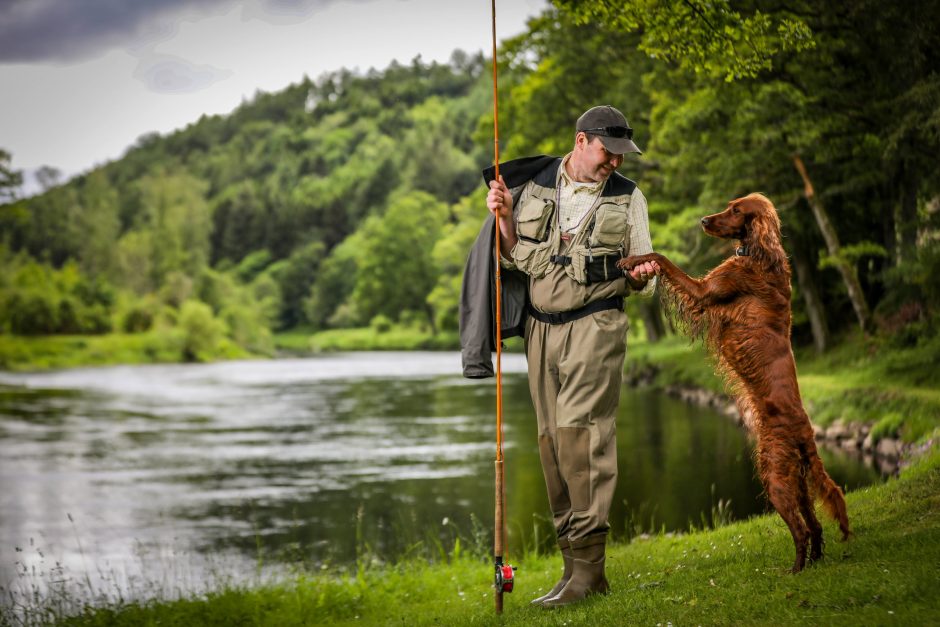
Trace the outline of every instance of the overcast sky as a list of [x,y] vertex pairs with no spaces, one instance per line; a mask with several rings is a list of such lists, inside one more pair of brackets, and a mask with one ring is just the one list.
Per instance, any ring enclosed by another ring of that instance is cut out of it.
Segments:
[[[13,167],[29,174],[42,165],[56,167],[68,177],[118,157],[145,132],[167,133],[197,120],[201,114],[227,113],[258,91],[277,91],[307,75],[312,79],[342,67],[363,70],[384,68],[394,59],[407,64],[419,53],[424,61],[447,61],[454,49],[491,51],[490,0],[0,0],[0,147],[13,155]],[[526,20],[544,10],[548,0],[497,0],[497,38],[501,39],[523,32]],[[35,181],[27,180],[23,192],[36,192]]]

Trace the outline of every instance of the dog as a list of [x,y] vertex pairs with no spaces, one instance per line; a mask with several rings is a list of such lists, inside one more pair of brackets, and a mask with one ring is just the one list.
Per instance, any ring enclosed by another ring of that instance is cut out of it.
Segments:
[[740,241],[736,253],[700,279],[692,278],[659,253],[627,257],[617,263],[625,271],[649,260],[659,263],[666,307],[676,321],[694,336],[704,339],[706,347],[717,357],[719,373],[725,378],[750,431],[756,436],[755,463],[767,498],[787,524],[797,552],[791,572],[800,572],[807,563],[807,543],[811,562],[823,557],[823,530],[814,513],[814,498],[819,497],[829,515],[837,521],[844,541],[851,534],[843,492],[829,477],[817,452],[813,430],[801,400],[791,342],[791,270],[781,242],[780,220],[770,199],[756,193],[731,201],[724,211],[700,219],[706,235]]

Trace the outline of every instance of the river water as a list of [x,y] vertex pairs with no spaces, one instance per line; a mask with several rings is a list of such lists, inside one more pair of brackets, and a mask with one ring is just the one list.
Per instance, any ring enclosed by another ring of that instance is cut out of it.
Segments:
[[[489,549],[493,516],[494,382],[462,379],[458,353],[339,353],[300,359],[77,369],[39,374],[0,373],[0,577],[6,601],[33,591],[65,590],[92,599],[186,595],[224,583],[254,584],[296,569],[307,571],[408,556],[434,556],[451,551],[457,536],[464,548]],[[626,538],[642,530],[686,530],[709,522],[719,503],[724,514],[739,520],[766,510],[751,464],[749,440],[730,419],[653,392],[625,388],[618,418],[619,485],[610,518],[614,537]],[[521,354],[504,355],[504,441],[510,552],[552,545],[552,536],[536,444],[536,429]],[[878,471],[839,453],[822,451],[827,468],[837,483],[851,489],[881,480]]]

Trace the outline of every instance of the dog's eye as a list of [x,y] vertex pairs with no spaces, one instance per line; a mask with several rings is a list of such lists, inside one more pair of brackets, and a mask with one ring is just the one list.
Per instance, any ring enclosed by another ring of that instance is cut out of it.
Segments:
[[738,207],[733,207],[732,210],[732,214],[734,214],[736,215],[740,213],[740,211]]

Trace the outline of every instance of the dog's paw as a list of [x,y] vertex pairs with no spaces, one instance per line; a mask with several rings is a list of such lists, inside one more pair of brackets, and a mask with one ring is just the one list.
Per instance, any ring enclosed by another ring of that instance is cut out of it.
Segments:
[[634,255],[636,256],[631,256],[620,259],[617,263],[618,268],[628,271],[641,264],[652,259],[651,255]]

